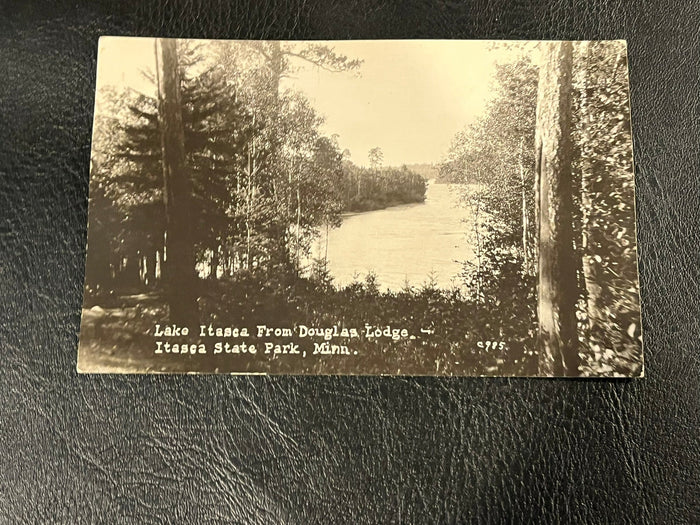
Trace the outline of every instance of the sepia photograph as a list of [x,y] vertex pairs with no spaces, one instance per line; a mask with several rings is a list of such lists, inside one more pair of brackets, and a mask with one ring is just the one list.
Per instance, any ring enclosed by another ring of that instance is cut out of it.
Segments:
[[231,41],[117,37],[102,37],[99,42],[88,205],[87,259],[77,367],[81,373],[211,373],[573,377],[640,377],[644,376],[636,236],[634,175],[626,42],[622,41],[478,41],[438,40],[308,41]]

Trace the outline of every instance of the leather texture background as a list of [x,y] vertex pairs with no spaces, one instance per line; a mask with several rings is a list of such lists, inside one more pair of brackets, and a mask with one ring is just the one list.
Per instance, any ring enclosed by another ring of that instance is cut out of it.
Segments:
[[[0,523],[698,523],[700,517],[700,2],[693,0],[556,0],[407,1],[390,3],[365,0],[251,0],[235,2],[161,0],[0,2]],[[98,36],[105,34],[223,38],[427,38],[628,39],[629,46],[646,365],[646,378],[634,381],[345,377],[78,376],[75,369],[84,266],[89,155]]]

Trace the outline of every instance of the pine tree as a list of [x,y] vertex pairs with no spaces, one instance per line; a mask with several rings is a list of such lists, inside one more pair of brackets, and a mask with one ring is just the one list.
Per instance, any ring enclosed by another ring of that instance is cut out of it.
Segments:
[[180,78],[180,69],[178,61],[177,42],[171,39],[158,39],[156,43],[159,110],[159,126],[161,137],[164,206],[166,227],[165,242],[165,263],[164,274],[170,311],[170,322],[186,326],[197,321],[197,292],[195,276],[195,264],[191,226],[191,212],[190,203],[192,191],[190,176],[185,163],[185,142],[182,109]]

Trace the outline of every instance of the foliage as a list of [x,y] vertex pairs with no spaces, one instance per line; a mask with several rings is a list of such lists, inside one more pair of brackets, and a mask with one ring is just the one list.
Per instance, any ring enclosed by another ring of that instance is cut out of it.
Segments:
[[535,343],[536,303],[534,272],[535,229],[534,210],[534,132],[538,70],[527,54],[513,61],[497,65],[494,80],[493,96],[481,118],[456,135],[446,158],[439,168],[441,179],[463,185],[463,204],[470,209],[475,222],[470,237],[475,250],[475,260],[464,264],[464,279],[467,284],[467,298],[477,304],[491,335],[508,340],[512,353],[511,358],[523,374],[534,374],[536,370],[536,347]]
[[404,166],[400,168],[361,168],[346,160],[343,164],[343,175],[340,185],[340,195],[343,210],[351,212],[369,211],[406,203],[424,202],[427,187],[425,179]]
[[368,159],[371,167],[376,170],[380,168],[383,162],[383,153],[380,147],[374,147],[369,151],[368,155]]
[[[321,228],[339,226],[342,212],[364,210],[423,200],[425,191],[424,180],[404,169],[359,169],[344,161],[336,136],[326,137],[319,131],[323,120],[302,94],[282,88],[281,80],[305,62],[337,72],[357,70],[361,62],[335,53],[331,48],[318,44],[300,45],[276,42],[212,43],[215,53],[203,54],[201,44],[179,40],[178,47],[186,164],[192,187],[190,222],[199,273],[202,277],[218,278],[245,269],[271,274],[278,271],[298,273],[311,242]],[[90,237],[88,288],[135,288],[157,285],[161,265],[166,255],[158,106],[157,97],[127,89],[119,90],[106,86],[98,92],[98,108],[94,134],[91,215],[95,228]],[[98,232],[117,232],[113,239],[98,238]]]
[[582,309],[580,316],[584,322],[583,344],[584,374],[630,375],[640,373],[642,359],[640,339],[639,298],[635,233],[634,190],[626,51],[624,41],[579,43],[575,88],[577,105],[574,139],[580,146],[576,165],[582,191],[581,241],[580,245],[585,287],[582,293]]
[[[576,189],[572,214],[575,250],[578,254],[578,326],[582,363],[579,372],[585,375],[625,375],[639,373],[641,365],[640,329],[634,217],[634,180],[632,167],[626,56],[623,43],[579,44],[575,50],[574,81],[573,182]],[[440,179],[465,185],[464,201],[476,219],[472,239],[476,252],[475,262],[465,264],[465,278],[468,283],[469,299],[489,310],[494,323],[500,324],[523,349],[526,370],[536,359],[536,282],[535,278],[537,249],[534,191],[535,174],[534,139],[538,70],[526,54],[515,61],[498,66],[494,96],[483,117],[456,135],[447,157],[440,167]]]
[[[537,371],[537,225],[535,214],[535,137],[538,70],[532,49],[496,66],[492,96],[482,116],[457,134],[436,174],[436,166],[383,167],[383,154],[378,146],[369,152],[369,169],[353,164],[335,137],[322,134],[322,118],[302,94],[286,89],[282,80],[307,63],[335,72],[355,72],[361,62],[338,54],[325,45],[266,42],[214,43],[215,54],[205,56],[197,45],[180,42],[179,53],[186,164],[192,187],[191,223],[199,275],[199,305],[203,317],[212,322],[250,324],[274,319],[291,325],[328,326],[398,325],[417,335],[431,329],[433,335],[389,345],[364,338],[355,346],[366,361],[365,371],[399,368],[404,373],[425,373],[425,359],[436,363],[436,372],[445,371],[446,363],[460,362],[465,374],[531,375]],[[579,329],[582,374],[607,375],[637,373],[641,365],[634,229],[633,184],[625,52],[619,43],[578,44],[574,87],[574,247],[578,255]],[[160,295],[159,269],[166,255],[158,101],[147,93],[103,87],[97,94],[92,163],[88,263],[86,269],[87,301],[118,307],[137,318],[122,298],[129,293],[147,293],[152,304],[144,318],[157,323],[167,319],[167,307]],[[307,274],[302,265],[319,230],[340,226],[344,212],[358,212],[425,200],[427,179],[437,178],[463,188],[462,204],[470,209],[474,226],[469,235],[476,257],[464,263],[461,287],[443,291],[430,282],[418,290],[407,286],[401,292],[382,292],[377,276],[372,274],[345,287],[334,286],[326,260],[314,260]],[[324,372],[343,371],[344,360],[318,360]],[[505,341],[497,351],[478,346],[482,341]]]

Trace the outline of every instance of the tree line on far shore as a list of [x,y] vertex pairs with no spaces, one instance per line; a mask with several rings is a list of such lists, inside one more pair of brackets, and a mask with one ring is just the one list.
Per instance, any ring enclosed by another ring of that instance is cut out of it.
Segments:
[[465,265],[465,277],[471,284],[471,299],[501,322],[501,335],[519,343],[521,372],[545,375],[638,375],[642,369],[640,312],[635,230],[634,193],[626,46],[618,42],[547,43],[533,44],[515,59],[497,67],[494,96],[482,118],[455,136],[450,152],[441,166],[441,179],[466,184],[464,199],[476,218],[472,239],[476,252],[475,262]]
[[105,86],[98,91],[91,172],[89,249],[86,282],[89,293],[98,294],[114,290],[164,289],[171,303],[173,320],[194,319],[197,315],[197,277],[217,279],[238,272],[300,273],[311,242],[321,229],[340,225],[342,212],[363,211],[409,202],[421,202],[425,197],[425,179],[406,168],[382,167],[380,148],[374,148],[368,169],[352,163],[349,152],[341,150],[337,136],[325,136],[320,129],[323,120],[301,93],[285,88],[284,81],[301,63],[343,74],[353,74],[362,62],[338,54],[325,45],[272,42],[211,42],[206,44],[159,38],[149,51],[155,55],[156,70],[143,73],[155,88],[152,96],[126,87]]
[[[321,44],[294,44],[277,42],[209,43],[207,55],[191,41],[154,40],[156,96],[110,88],[98,92],[93,148],[86,275],[87,297],[154,289],[160,297],[149,321],[195,324],[201,312],[206,319],[269,320],[329,326],[336,323],[407,323],[414,332],[425,326],[436,327],[432,338],[387,350],[367,342],[364,358],[404,364],[403,370],[423,371],[425,357],[453,372],[457,362],[469,374],[522,375],[640,375],[642,365],[626,47],[622,42],[505,44],[510,58],[496,66],[493,95],[482,116],[455,136],[449,152],[439,168],[438,180],[457,183],[463,191],[462,203],[471,209],[473,260],[464,262],[461,287],[446,291],[433,286],[383,293],[373,276],[338,289],[322,260],[307,277],[300,277],[312,241],[320,230],[340,225],[343,212],[360,211],[425,199],[425,175],[435,168],[383,168],[381,149],[370,150],[368,169],[354,165],[335,137],[321,134],[321,119],[303,95],[282,88],[297,61],[349,75],[361,65]],[[483,341],[497,342],[498,352],[478,346]]]

